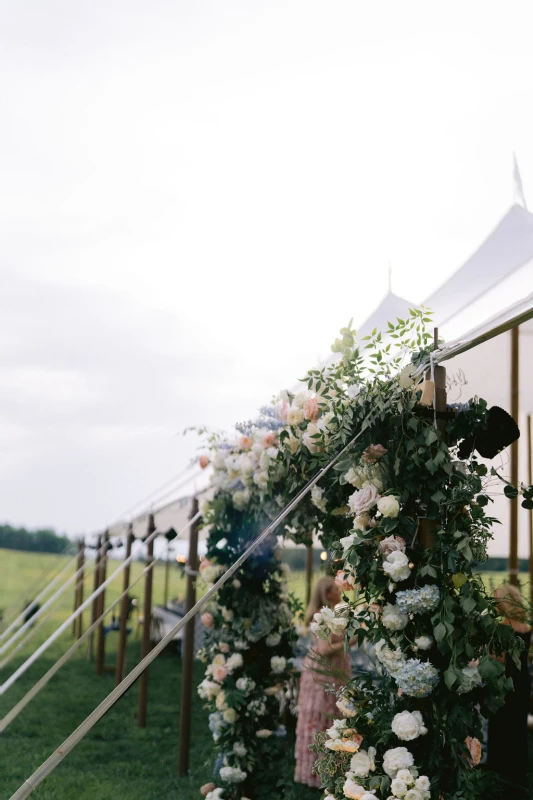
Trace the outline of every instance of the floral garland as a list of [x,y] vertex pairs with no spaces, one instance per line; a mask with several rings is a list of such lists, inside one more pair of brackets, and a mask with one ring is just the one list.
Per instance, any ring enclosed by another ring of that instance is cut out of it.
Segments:
[[[475,563],[484,560],[493,520],[485,514],[487,469],[473,456],[460,462],[455,448],[445,443],[424,403],[431,385],[419,383],[412,374],[428,357],[425,311],[414,310],[409,319],[389,324],[387,344],[376,330],[368,337],[364,359],[349,325],[332,347],[341,355],[336,365],[307,373],[307,391],[295,395],[285,391],[263,414],[263,424],[248,427],[237,442],[211,441],[216,493],[210,512],[209,560],[212,580],[234,560],[248,541],[320,467],[358,433],[357,443],[316,487],[286,526],[285,533],[297,537],[316,528],[334,558],[344,561],[336,579],[344,592],[362,587],[357,605],[345,594],[343,607],[318,613],[312,627],[319,637],[338,632],[373,644],[380,667],[379,681],[358,674],[343,691],[337,705],[345,718],[315,737],[319,771],[328,799],[381,800],[400,797],[410,800],[479,798],[485,793],[482,774],[474,768],[479,761],[481,727],[478,711],[489,715],[501,705],[509,685],[503,665],[493,657],[506,653],[516,661],[520,646],[510,627],[500,624],[495,606],[474,570]],[[284,679],[293,636],[273,540],[266,555],[257,554],[240,573],[237,585],[224,587],[206,622],[212,626],[205,652],[210,664],[201,692],[216,708],[211,724],[221,755],[221,788],[205,787],[208,800],[233,800],[254,795],[261,778],[254,770],[274,756],[273,742],[279,705],[272,695]],[[448,438],[466,438],[487,424],[486,403],[476,400],[447,424]],[[256,622],[264,616],[273,622],[281,640],[269,639],[276,654],[263,650],[259,669],[239,658],[238,642],[246,642],[246,630],[258,630],[257,646],[265,649],[272,630]],[[283,621],[275,616],[274,604],[281,604]],[[265,419],[273,423],[265,434]]]

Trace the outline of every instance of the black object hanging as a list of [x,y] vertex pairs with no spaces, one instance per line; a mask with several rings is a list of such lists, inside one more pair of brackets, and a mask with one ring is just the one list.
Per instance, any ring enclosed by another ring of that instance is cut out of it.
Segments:
[[487,411],[487,425],[486,429],[478,431],[475,436],[464,439],[459,446],[458,454],[461,459],[467,459],[475,449],[482,458],[492,459],[505,448],[517,440],[520,436],[520,429],[511,415],[500,407],[494,406]]

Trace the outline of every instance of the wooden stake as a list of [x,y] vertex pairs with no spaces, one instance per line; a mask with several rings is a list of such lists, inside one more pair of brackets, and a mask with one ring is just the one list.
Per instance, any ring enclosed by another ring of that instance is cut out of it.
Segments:
[[[151,627],[152,605],[152,590],[153,568],[145,575],[144,601],[143,608],[143,625],[141,651],[141,659],[148,655],[151,649]],[[148,686],[148,668],[140,675],[139,684],[138,707],[138,727],[146,728],[147,712]],[[147,548],[146,565],[150,564],[153,560],[154,544],[155,537],[148,542]],[[154,515],[150,513],[148,521],[148,536],[155,531]]]
[[310,603],[312,587],[313,571],[313,543],[307,546],[306,555],[306,609]]
[[[105,651],[105,643],[104,620],[98,625],[97,634],[96,663],[96,674],[99,675],[104,671]],[[99,586],[106,580],[107,560],[107,555],[109,539],[109,533],[107,530],[104,534],[102,548],[102,556],[100,562],[100,571]],[[98,599],[97,612],[97,617],[101,616],[105,609],[105,591],[102,591]]]
[[[529,599],[533,608],[533,511],[528,510],[529,524]],[[533,466],[531,452],[531,414],[527,414],[527,456],[528,478],[528,482],[530,486],[533,485]]]
[[164,584],[164,597],[163,604],[166,608],[168,603],[169,583],[170,559],[170,543],[168,547],[165,565]]
[[[101,552],[102,536],[98,535],[97,539],[95,559],[93,582],[93,593],[98,589],[100,574],[100,562]],[[91,625],[95,622],[98,617],[97,610],[97,598],[95,598],[92,603],[91,610]],[[88,642],[88,661],[92,660],[94,641],[94,636],[91,632]]]
[[[517,424],[519,423],[519,327],[513,327],[511,332],[511,415]],[[519,573],[518,566],[518,497],[510,500],[510,540],[509,563],[509,579],[511,584],[519,585],[518,577]],[[518,486],[519,452],[519,444],[518,440],[510,445],[510,481],[514,486]]]
[[[75,585],[74,594],[74,602],[73,611],[75,612],[81,603],[82,601],[82,596],[80,597],[80,587],[83,594],[83,586],[84,574],[81,572]],[[84,545],[83,540],[81,537],[78,541],[77,556],[76,569],[77,573],[82,567],[84,562]],[[81,615],[73,621],[72,628],[72,633],[73,637],[77,637],[78,627],[78,622],[81,616]]]
[[[81,547],[80,568],[83,568],[80,574],[79,588],[78,607],[83,604],[84,594],[84,587],[85,571],[84,567],[85,561],[85,544],[83,536],[81,542]],[[76,621],[76,638],[80,638],[83,631],[83,613],[80,613]]]
[[[178,776],[187,776],[189,769],[189,759],[192,709],[192,692],[194,649],[195,618],[192,618],[185,627],[182,650],[182,674],[180,712],[180,723],[178,769]],[[191,528],[190,532],[187,576],[186,613],[196,604],[196,573],[198,569],[198,538],[199,522],[197,521]],[[198,499],[194,497],[190,519],[198,513],[199,507]]]
[[[129,607],[129,598],[126,594],[121,601],[119,636],[115,673],[115,687],[121,682],[124,676],[126,659],[127,623]],[[127,560],[131,554],[133,535],[132,525],[130,523],[126,536],[126,540],[125,559]],[[123,575],[123,586],[122,591],[124,592],[128,589],[130,582],[130,563],[124,568]]]

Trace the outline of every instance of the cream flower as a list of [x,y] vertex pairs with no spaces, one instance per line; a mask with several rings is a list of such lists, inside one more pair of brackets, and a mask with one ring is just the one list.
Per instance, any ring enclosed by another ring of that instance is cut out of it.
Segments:
[[353,756],[350,762],[350,769],[355,777],[367,777],[370,771],[375,770],[375,761],[376,749],[372,747],[369,747],[368,751],[362,749]]
[[410,712],[406,710],[396,714],[393,719],[391,725],[393,733],[400,739],[404,741],[410,741],[419,737],[419,736],[427,734],[428,730],[424,725],[422,716],[419,711]]
[[415,782],[415,786],[418,790],[423,791],[429,791],[430,787],[430,782],[428,777],[423,775],[418,777]]
[[396,778],[391,781],[391,790],[396,797],[402,797],[406,794],[407,790],[407,786],[403,780]]
[[402,769],[397,772],[396,778],[400,779],[405,782],[407,786],[409,786],[414,783],[414,778],[410,770],[406,769]]
[[263,739],[268,738],[272,735],[272,731],[267,729],[261,729],[256,732],[256,736]]
[[384,517],[395,518],[398,516],[400,508],[398,501],[395,496],[390,495],[382,497],[378,500],[377,505],[378,509]]
[[401,611],[397,606],[387,603],[383,611],[381,619],[384,626],[389,630],[395,631],[402,630],[405,628],[409,620],[408,616]]
[[304,413],[302,408],[291,406],[287,412],[287,423],[292,427],[298,426],[300,424],[304,421]]
[[238,717],[238,715],[234,708],[229,708],[223,712],[223,717],[225,721],[231,724],[235,723]]
[[383,569],[390,577],[392,581],[396,582],[404,580],[410,576],[411,570],[409,566],[409,560],[405,553],[399,550],[390,553],[383,562]]
[[383,760],[383,768],[387,775],[391,777],[396,777],[396,773],[400,770],[413,766],[414,762],[413,755],[404,747],[395,747],[385,752]]
[[283,657],[273,656],[270,661],[271,669],[275,674],[281,673],[285,670],[286,666],[286,659]]
[[364,787],[356,783],[349,777],[344,783],[343,790],[345,797],[351,800],[361,800],[362,795],[367,792]]
[[433,638],[428,636],[422,636],[415,638],[414,642],[417,647],[421,650],[427,650],[431,648],[433,644]]

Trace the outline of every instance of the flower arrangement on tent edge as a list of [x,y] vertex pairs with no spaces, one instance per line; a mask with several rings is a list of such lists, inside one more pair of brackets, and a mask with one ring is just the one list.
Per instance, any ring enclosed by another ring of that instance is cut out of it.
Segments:
[[[329,798],[353,797],[365,800],[399,796],[412,800],[443,796],[447,799],[483,796],[482,775],[474,768],[481,727],[475,704],[486,714],[498,709],[509,686],[502,663],[492,658],[506,652],[516,661],[520,646],[509,627],[499,624],[495,607],[472,568],[475,562],[484,560],[493,520],[484,514],[488,500],[483,483],[487,469],[473,457],[458,466],[455,449],[446,445],[433,425],[433,415],[420,403],[424,389],[411,374],[428,357],[425,311],[412,310],[410,319],[389,325],[389,344],[375,330],[368,339],[366,359],[361,354],[350,326],[343,330],[333,349],[342,354],[337,364],[307,373],[307,391],[296,395],[285,391],[273,404],[278,424],[267,457],[256,451],[257,464],[221,457],[221,449],[235,457],[235,444],[215,446],[215,486],[219,482],[210,520],[218,541],[233,531],[232,513],[243,514],[236,527],[271,518],[320,467],[325,464],[357,433],[361,438],[314,490],[309,503],[284,527],[287,534],[319,528],[324,545],[345,562],[338,579],[345,592],[358,581],[366,609],[349,601],[339,614],[317,614],[314,630],[326,636],[335,629],[375,644],[383,672],[377,686],[360,674],[345,688],[338,707],[351,721],[340,737],[317,734],[315,751],[322,754],[318,768]],[[447,423],[449,437],[471,435],[486,419],[486,403],[471,400],[468,412]],[[245,794],[231,783],[212,796],[232,800]],[[433,520],[435,545],[424,544],[420,527]],[[239,554],[239,547],[232,547],[227,565]],[[398,744],[409,740],[409,749]]]

